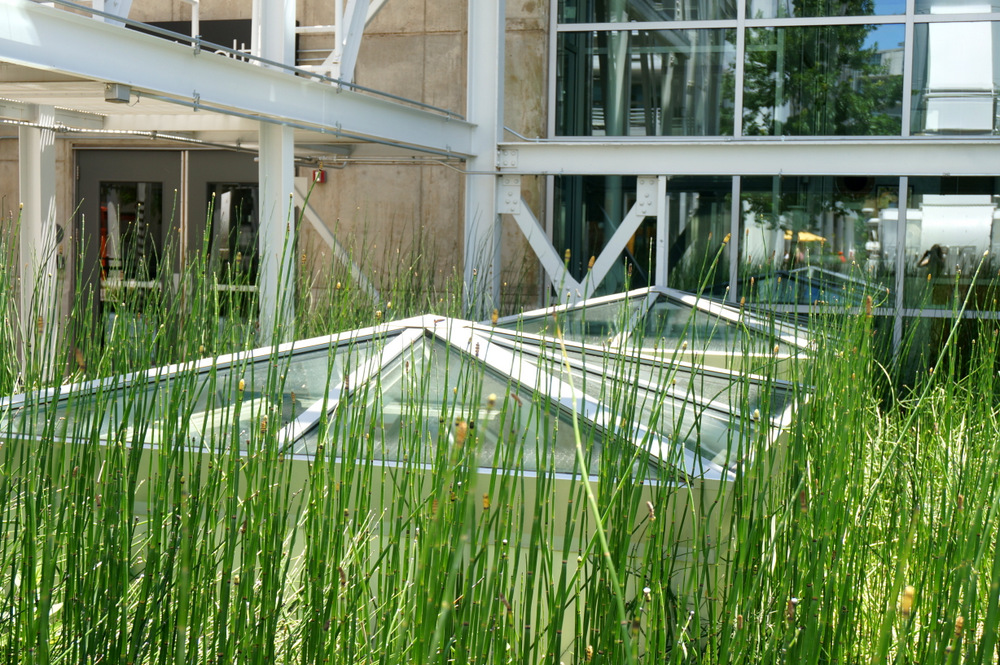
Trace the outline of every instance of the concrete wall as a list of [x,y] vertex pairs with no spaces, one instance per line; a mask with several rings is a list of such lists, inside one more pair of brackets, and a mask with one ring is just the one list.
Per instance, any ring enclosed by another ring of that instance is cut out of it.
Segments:
[[[441,280],[461,273],[464,235],[464,176],[455,168],[438,164],[421,166],[352,164],[342,170],[328,172],[328,182],[313,189],[312,200],[343,244],[351,248],[369,270],[375,283],[409,272],[431,270]],[[390,0],[365,32],[354,79],[359,84],[465,114],[467,0]],[[548,3],[541,0],[513,0],[508,3],[505,124],[526,136],[543,136],[546,124]],[[538,264],[512,220],[504,221],[501,301],[508,307],[538,300]],[[537,216],[544,220],[542,179],[526,179],[525,195]],[[303,239],[316,255],[325,250],[307,230]],[[330,19],[310,13],[307,8],[306,16],[321,25]]]

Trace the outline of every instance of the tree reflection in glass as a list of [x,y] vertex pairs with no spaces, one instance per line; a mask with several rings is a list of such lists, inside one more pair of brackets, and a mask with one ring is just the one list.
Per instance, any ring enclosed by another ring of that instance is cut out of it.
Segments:
[[743,130],[745,135],[897,135],[901,133],[903,42],[904,29],[901,24],[881,25],[802,26],[748,29],[747,36],[744,83]]

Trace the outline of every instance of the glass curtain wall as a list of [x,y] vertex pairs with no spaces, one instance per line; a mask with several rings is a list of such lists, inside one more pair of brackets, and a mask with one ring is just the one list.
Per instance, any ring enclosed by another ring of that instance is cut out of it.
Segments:
[[973,310],[997,310],[995,289],[992,284],[1000,268],[1000,177],[968,178],[939,177],[909,178],[909,193],[905,221],[904,269],[905,273],[905,307],[915,309],[951,309],[964,306]]
[[[563,0],[558,3],[555,114],[555,133],[560,136],[667,136],[690,137],[768,136],[898,136],[991,134],[997,133],[997,92],[1000,88],[1000,0],[916,0],[914,14],[906,15],[905,0],[747,0],[745,4],[713,0],[664,3],[645,0]],[[912,44],[905,43],[908,30],[912,30]],[[904,90],[906,74],[912,83]]]
[[[914,52],[911,119],[912,133],[917,134],[942,135],[995,135],[998,129],[997,92],[1000,88],[1000,22],[945,22],[921,23],[914,26]],[[975,9],[981,11],[996,11],[989,5],[968,5],[956,6],[934,4],[924,10],[932,14],[943,10],[962,13]]]
[[[873,176],[774,176],[744,176],[736,179],[739,212],[737,241],[722,245],[732,226],[734,178],[719,176],[668,176],[665,212],[666,266],[657,266],[657,218],[648,216],[629,240],[621,261],[597,289],[599,295],[657,284],[761,305],[775,305],[804,312],[816,304],[839,304],[893,309],[900,305],[908,315],[946,313],[963,306],[970,311],[1000,312],[993,283],[1000,272],[1000,177],[906,177]],[[607,207],[614,204],[623,217],[636,199],[636,177],[562,176],[556,178],[555,248],[566,255],[572,277],[583,281],[592,257],[597,257],[618,226]]]
[[732,134],[734,101],[735,30],[682,30],[593,31],[561,33],[558,40],[560,92],[557,113],[557,134],[582,136],[719,136]]
[[766,27],[748,29],[746,35],[746,54],[743,73],[743,134],[748,135],[899,135],[901,131],[902,103],[902,49],[904,26],[900,24],[870,25],[851,25]]
[[[914,140],[996,136],[1000,127],[1000,0],[916,0],[908,14],[906,0],[681,0],[671,3],[642,0],[558,0],[553,114],[555,135],[583,140],[613,137],[658,137],[665,141],[789,140],[873,136]],[[701,288],[732,301],[766,302],[802,312],[819,301],[858,304],[870,294],[874,306],[901,316],[948,316],[956,306],[1000,312],[985,284],[985,273],[997,274],[1000,249],[1000,188],[997,178],[907,177],[908,164],[900,164],[898,176],[871,177],[860,162],[854,174],[799,176],[792,162],[778,175],[670,175],[662,234],[666,247],[658,255],[656,219],[646,218],[599,294],[658,282],[688,291]],[[553,240],[559,252],[568,251],[571,273],[580,280],[635,201],[635,177],[598,175],[555,177]],[[820,144],[805,170],[814,172],[824,156]],[[720,253],[721,241],[731,230],[737,237]]]
[[[742,232],[739,248],[740,295],[751,301],[791,305],[809,305],[819,302],[859,305],[870,295],[880,306],[889,303],[894,284],[895,229],[889,227],[898,217],[898,178],[850,177],[742,177],[740,203]],[[891,244],[883,250],[879,243],[880,235],[891,232]],[[875,222],[885,218],[885,230]]]

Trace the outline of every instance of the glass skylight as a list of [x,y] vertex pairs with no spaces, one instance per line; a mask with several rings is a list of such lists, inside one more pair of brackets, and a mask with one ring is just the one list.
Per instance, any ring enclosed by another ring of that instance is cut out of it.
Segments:
[[[527,474],[549,473],[579,476],[575,422],[587,475],[597,476],[602,464],[619,464],[611,477],[626,473],[649,480],[730,479],[754,436],[773,443],[790,421],[796,392],[773,371],[760,375],[709,367],[692,356],[652,352],[680,339],[711,341],[717,328],[732,336],[771,335],[767,341],[800,339],[777,329],[761,330],[698,303],[688,304],[673,294],[651,291],[629,297],[625,308],[609,302],[572,311],[582,330],[601,331],[576,342],[453,319],[418,317],[363,330],[127,376],[16,397],[0,405],[0,424],[8,438],[55,437],[60,440],[158,448],[165,446],[215,454],[237,450],[241,455],[271,444],[279,454],[307,464],[322,451],[325,458],[389,466],[453,464],[482,470],[505,469]],[[585,328],[583,310],[602,313],[595,328]],[[605,333],[618,330],[619,345],[605,343]],[[642,331],[651,324],[664,334],[654,339]]]
[[764,373],[767,365],[806,351],[812,347],[810,337],[802,328],[771,316],[764,317],[719,301],[665,288],[653,287],[577,303],[532,311],[498,320],[496,328],[520,335],[526,333],[553,338],[560,334],[564,340],[596,345],[608,350],[633,355],[653,356],[666,361],[686,361],[732,369]]

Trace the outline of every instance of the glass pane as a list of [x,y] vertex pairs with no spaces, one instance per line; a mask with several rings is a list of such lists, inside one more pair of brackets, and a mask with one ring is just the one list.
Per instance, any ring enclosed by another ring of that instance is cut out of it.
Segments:
[[[130,443],[161,443],[165,437],[183,436],[194,447],[205,446],[211,449],[226,448],[236,435],[242,450],[253,433],[261,429],[261,419],[265,419],[269,431],[275,431],[301,415],[310,406],[323,398],[328,386],[339,384],[344,375],[366,359],[372,344],[357,343],[331,351],[325,348],[272,360],[267,358],[242,366],[179,374],[152,380],[135,386],[110,387],[99,394],[78,394],[54,404],[31,403],[5,416],[1,425],[7,432],[39,435],[54,422],[57,434],[73,438],[92,440],[94,435],[106,441],[122,437]],[[175,399],[177,390],[197,397],[178,415]],[[242,393],[238,390],[239,380],[245,381]]]
[[651,2],[647,0],[622,0],[610,3],[591,0],[560,0],[558,7],[558,20],[562,23],[620,22],[641,22],[679,20],[703,20],[736,19],[736,0],[683,0],[679,2]]
[[[599,256],[637,199],[637,177],[609,176],[556,176],[556,205],[553,238],[555,248],[567,258],[567,268],[574,279],[583,282],[586,278],[591,258]],[[647,286],[653,282],[652,276],[655,269],[655,218],[646,218],[638,230],[627,243],[623,253],[597,287],[594,295],[617,293]]]
[[[159,322],[141,316],[148,304],[160,296],[161,285],[157,278],[166,254],[163,214],[163,185],[158,182],[101,182],[99,190],[100,202],[100,298],[99,309],[104,325],[104,338],[109,341],[115,335],[135,341],[135,346],[139,346],[139,340],[152,338]],[[136,347],[136,358],[142,357],[143,351]]]
[[740,252],[740,296],[756,302],[786,304],[811,304],[819,302],[860,305],[870,295],[875,306],[891,304],[889,293],[894,281],[896,235],[893,220],[898,213],[898,178],[812,176],[808,177],[775,177],[744,177],[741,182],[741,203],[743,218]]
[[995,0],[986,1],[952,0],[915,0],[915,14],[959,14],[982,13],[993,13],[1000,12],[1000,3]]
[[210,237],[211,264],[221,285],[255,285],[257,278],[258,256],[258,232],[257,207],[258,187],[254,184],[209,183],[208,187],[211,216]]
[[[433,465],[441,456],[482,468],[537,471],[543,469],[571,474],[577,469],[575,440],[571,421],[544,397],[486,369],[482,363],[451,349],[441,341],[422,339],[381,370],[376,378],[353,391],[345,409],[338,409],[326,439],[338,445],[337,456],[397,462],[404,460]],[[597,474],[602,439],[583,427],[589,450],[591,476]],[[314,453],[320,435],[316,428],[296,443],[296,453]],[[376,432],[375,436],[351,437],[349,432]]]
[[506,328],[533,334],[555,336],[557,326],[565,339],[583,343],[604,344],[619,334],[628,330],[634,314],[644,307],[645,297],[627,299],[599,305],[567,309],[555,313],[529,318],[523,318],[505,325]]
[[747,33],[744,84],[743,132],[747,135],[897,135],[901,133],[903,25],[886,25],[814,26],[748,29]]
[[993,177],[977,178],[910,178],[909,183],[912,190],[906,212],[904,301],[907,307],[945,309],[960,307],[967,297],[969,309],[998,310],[994,302],[996,295],[991,283],[1000,266],[1000,181]]
[[731,135],[733,128],[735,49],[735,30],[616,31],[558,33],[557,134],[569,136],[704,136]]
[[729,281],[729,251],[722,250],[724,238],[730,233],[732,204],[732,179],[728,177],[714,177],[684,176],[669,178],[667,185],[668,243],[667,252],[667,263],[669,267],[668,286],[699,293],[702,287],[710,290],[715,286]]
[[995,134],[997,130],[996,90],[1000,88],[1000,41],[1000,23],[973,22],[969,23],[936,23],[915,25],[914,61],[912,95],[911,131],[915,134]]
[[[645,345],[655,344],[669,356],[669,350],[678,348],[686,342],[687,348],[695,352],[699,351],[771,354],[778,338],[765,332],[732,323],[728,320],[674,301],[659,300],[652,306],[644,321]],[[778,342],[779,353],[792,353],[796,350],[783,342]]]
[[[684,448],[724,466],[739,440],[742,418],[758,410],[764,419],[778,416],[791,404],[792,394],[783,387],[762,385],[745,377],[639,360],[632,357],[586,351],[571,360],[570,365],[575,386],[625,419],[643,424],[667,438],[681,442]],[[560,351],[542,350],[543,363],[553,374],[560,375],[565,371],[565,363]],[[620,381],[608,381],[609,376],[617,376]],[[708,402],[716,402],[716,407],[709,407]]]
[[163,252],[162,183],[155,182],[143,183],[133,182],[117,183],[101,182],[100,187],[100,244],[102,276],[106,284],[113,280],[119,287],[123,280],[137,280],[142,282],[156,278]]
[[831,0],[747,0],[747,18],[822,17],[861,16],[905,14],[905,0],[853,0],[846,2]]

